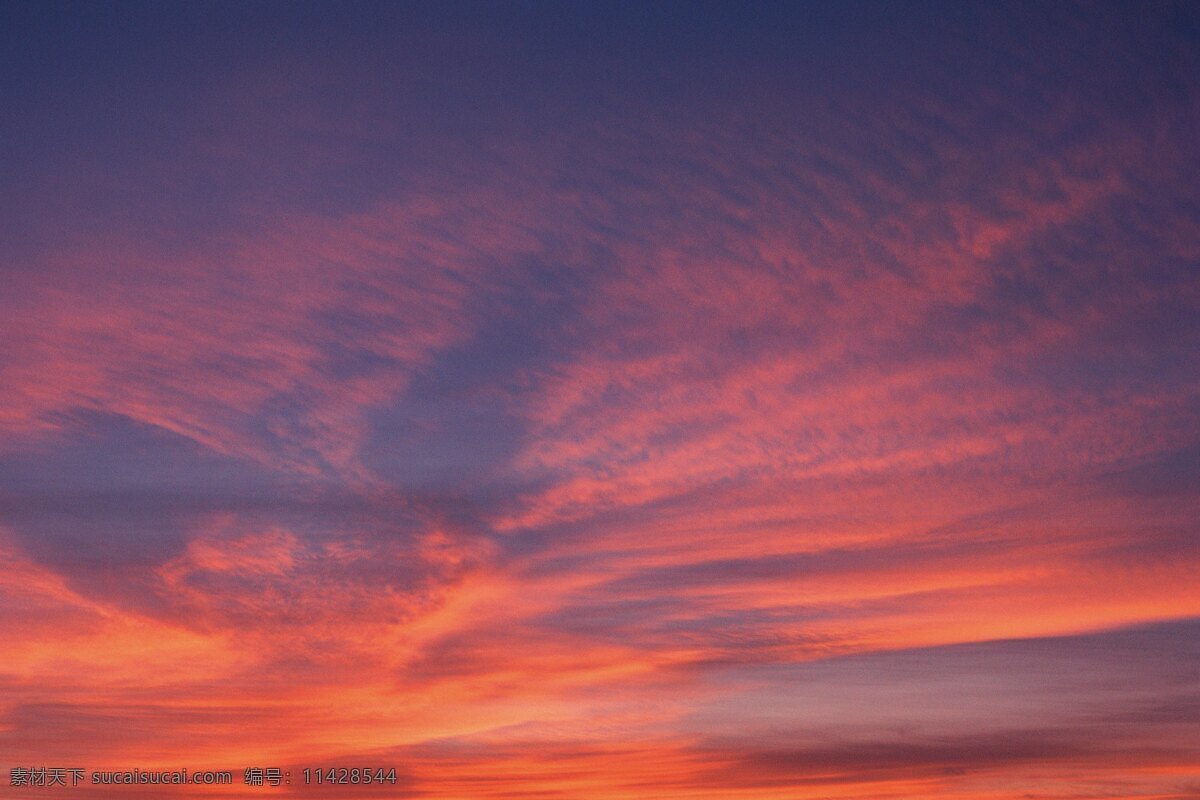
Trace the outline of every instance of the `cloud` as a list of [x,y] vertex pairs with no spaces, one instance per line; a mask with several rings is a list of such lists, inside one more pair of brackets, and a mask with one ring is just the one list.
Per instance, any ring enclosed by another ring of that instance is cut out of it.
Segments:
[[[51,758],[180,766],[392,760],[413,797],[954,797],[1187,795],[1195,688],[1195,485],[1198,320],[1194,27],[1166,6],[1143,13],[960,9],[910,15],[763,12],[771,24],[704,9],[692,29],[666,24],[662,9],[582,22],[573,11],[539,24],[491,9],[488,24],[423,20],[421,12],[286,31],[196,81],[135,82],[122,100],[113,81],[153,55],[137,48],[113,73],[79,79],[99,92],[50,114],[80,127],[53,127],[25,102],[20,130],[65,130],[63,142],[22,139],[11,185],[21,235],[0,248],[0,556],[0,630],[7,638],[0,673],[0,749],[32,764]],[[617,57],[602,43],[649,41],[672,30],[669,48]],[[334,44],[389,41],[388,58]],[[48,71],[42,88],[65,92],[62,73]],[[113,100],[104,120],[74,119]]]

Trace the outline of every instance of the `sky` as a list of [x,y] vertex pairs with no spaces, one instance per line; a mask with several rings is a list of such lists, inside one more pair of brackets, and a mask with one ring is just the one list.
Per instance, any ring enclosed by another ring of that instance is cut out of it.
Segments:
[[[968,3],[454,2],[443,3],[5,2],[0,11],[0,797],[425,798],[432,800],[889,800],[1200,799],[1200,7],[1193,3]],[[89,785],[93,770],[230,770],[231,786],[125,787]],[[304,768],[394,768],[394,784],[305,786]],[[84,785],[66,789],[17,786],[14,769],[85,769]],[[246,767],[279,768],[291,779],[276,787],[244,784]]]

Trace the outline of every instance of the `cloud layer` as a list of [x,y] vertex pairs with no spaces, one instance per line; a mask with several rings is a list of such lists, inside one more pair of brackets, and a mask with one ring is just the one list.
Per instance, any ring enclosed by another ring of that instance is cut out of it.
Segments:
[[[289,768],[295,795],[304,766],[396,766],[396,785],[346,788],[348,797],[1191,798],[1200,790],[1199,534],[1200,284],[1200,93],[1194,10],[1164,4],[1150,9],[960,10],[766,11],[756,20],[725,7],[650,10],[505,10],[349,12],[328,23],[297,7],[275,28],[258,12],[227,9],[231,28],[140,8],[126,34],[104,13],[87,12],[82,35],[30,10],[11,12],[27,35],[6,82],[15,152],[0,260],[0,624],[0,766],[234,769],[239,786],[179,790],[200,797],[257,796],[239,780],[245,766]],[[88,71],[86,59],[126,36],[131,47]],[[177,60],[137,38],[138,30],[176,43]]]

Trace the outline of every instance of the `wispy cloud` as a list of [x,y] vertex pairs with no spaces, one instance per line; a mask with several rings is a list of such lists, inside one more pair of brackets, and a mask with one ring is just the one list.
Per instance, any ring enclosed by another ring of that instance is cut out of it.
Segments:
[[[200,69],[181,54],[179,72],[113,93],[129,63],[84,81],[100,94],[63,104],[64,142],[23,137],[11,180],[21,235],[0,246],[0,653],[0,749],[13,764],[219,768],[367,763],[398,767],[397,784],[354,792],[387,797],[1185,797],[1195,793],[1197,492],[1200,314],[1194,13],[1162,5],[1135,16],[1120,10],[912,10],[912,20],[773,10],[757,23],[712,7],[672,46],[613,59],[575,29],[582,9],[549,13],[541,33],[493,8],[486,24],[397,10],[370,24],[351,13],[312,46],[310,21],[278,32],[277,46]],[[613,8],[594,23],[603,42],[652,36],[665,12]],[[74,118],[107,98],[122,113],[107,121]],[[47,120],[17,92],[30,131]],[[38,85],[76,98],[53,70]],[[254,795],[242,786],[195,797]]]

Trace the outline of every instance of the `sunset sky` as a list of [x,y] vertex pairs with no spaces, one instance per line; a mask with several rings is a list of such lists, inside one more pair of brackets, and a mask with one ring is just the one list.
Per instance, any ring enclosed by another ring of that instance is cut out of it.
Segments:
[[[956,3],[454,2],[430,3],[4,2],[0,21],[0,798],[427,798],[433,800],[1061,800],[1200,799],[1200,3]],[[13,768],[232,770],[234,786],[26,788],[10,785]],[[394,766],[396,784],[305,787],[301,769]],[[245,767],[279,767],[292,775],[280,788],[244,786]]]

